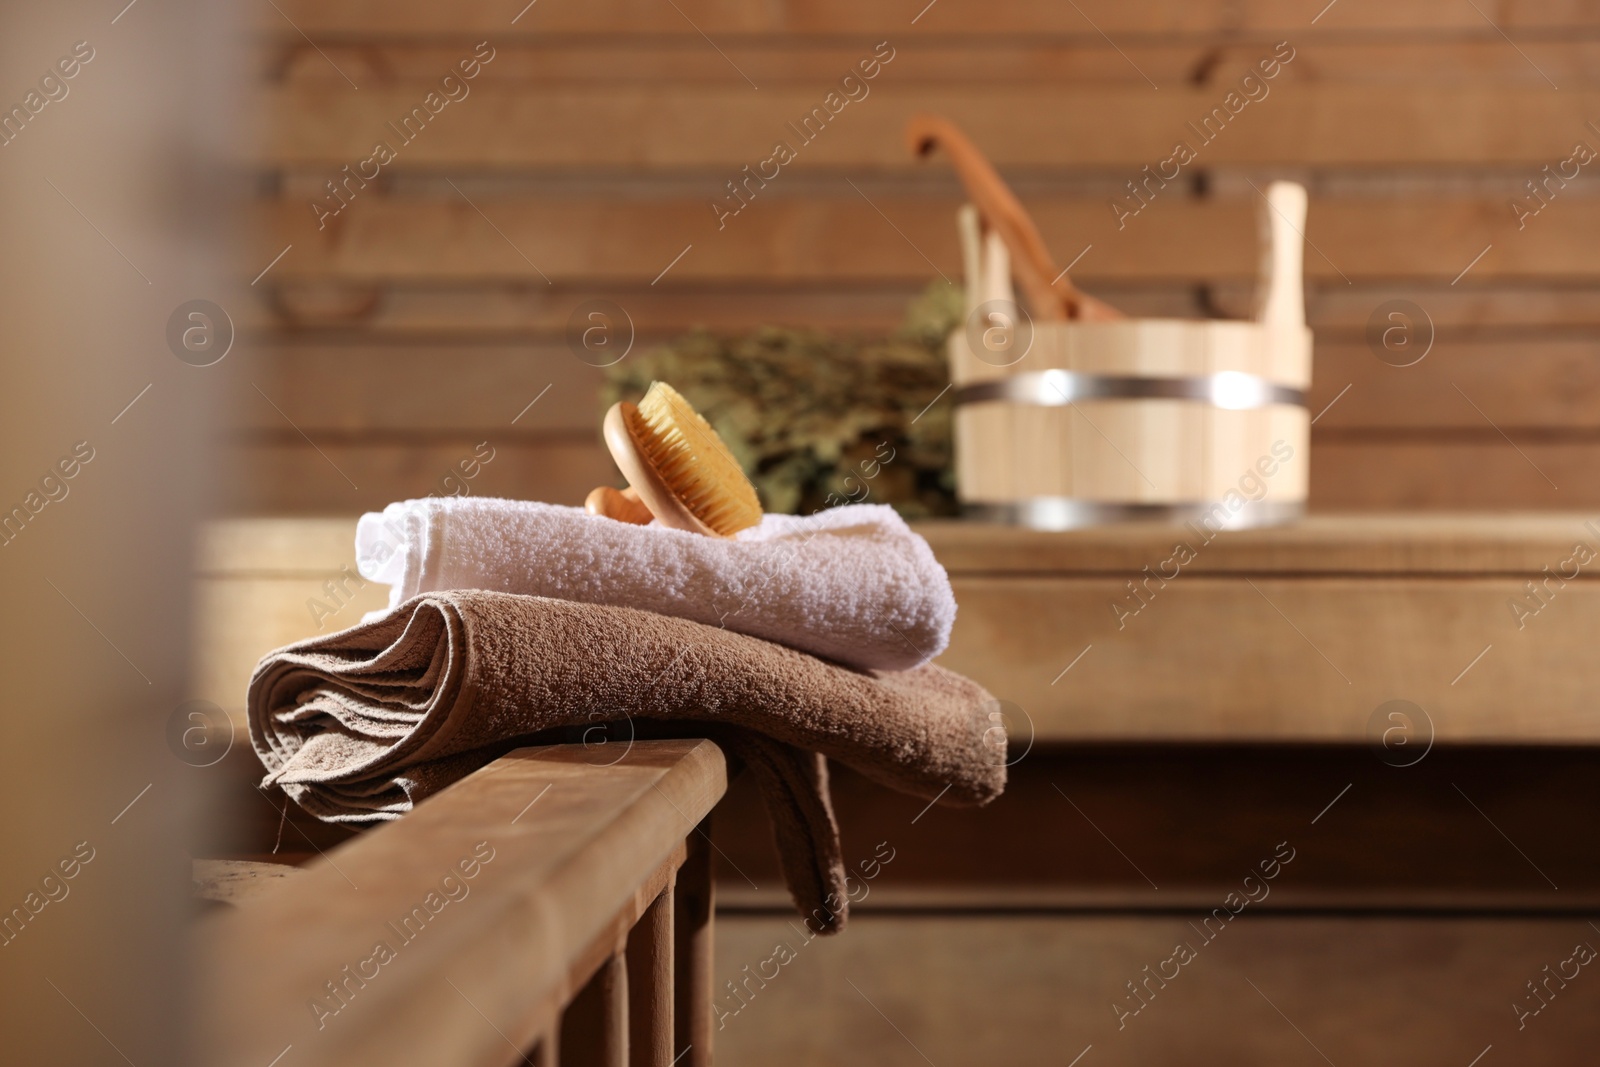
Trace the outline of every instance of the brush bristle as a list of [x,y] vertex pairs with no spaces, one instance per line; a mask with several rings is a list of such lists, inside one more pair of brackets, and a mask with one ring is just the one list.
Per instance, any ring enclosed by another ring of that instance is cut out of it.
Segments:
[[728,536],[759,523],[763,514],[755,489],[718,433],[670,385],[653,381],[630,424],[638,451],[690,512],[719,535]]

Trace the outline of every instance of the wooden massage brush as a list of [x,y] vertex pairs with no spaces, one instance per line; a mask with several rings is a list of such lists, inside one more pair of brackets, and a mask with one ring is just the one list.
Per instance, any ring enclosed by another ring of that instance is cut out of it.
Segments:
[[655,519],[672,528],[725,539],[760,522],[763,514],[755,489],[718,433],[669,384],[653,381],[639,405],[623,402],[612,405],[605,417],[602,432],[610,453],[630,485],[625,489],[598,487],[586,497],[586,510],[592,514],[641,525]]
[[907,142],[914,156],[925,157],[936,148],[944,148],[971,202],[975,205],[985,226],[1000,237],[1009,252],[1013,269],[1035,318],[1042,321],[1078,320],[1105,321],[1123,319],[1122,313],[1077,288],[1063,271],[1058,270],[1032,219],[990,163],[959,129],[941,117],[924,114],[912,117],[907,126]]

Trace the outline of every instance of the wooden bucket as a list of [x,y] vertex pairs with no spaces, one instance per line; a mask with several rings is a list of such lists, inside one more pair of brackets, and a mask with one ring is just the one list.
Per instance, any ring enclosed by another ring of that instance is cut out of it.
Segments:
[[1304,320],[1301,257],[1306,199],[1303,187],[1280,181],[1266,193],[1260,309],[1256,321],[1137,319],[1103,322],[1031,322],[1014,301],[1006,249],[995,234],[979,237],[976,211],[963,207],[960,223],[967,273],[967,321],[947,342],[954,393],[957,488],[965,512],[976,518],[1054,529],[1141,519],[1199,523],[1212,530],[1280,523],[1302,515],[1306,501],[1310,418],[1304,402],[1310,379],[1312,339]]

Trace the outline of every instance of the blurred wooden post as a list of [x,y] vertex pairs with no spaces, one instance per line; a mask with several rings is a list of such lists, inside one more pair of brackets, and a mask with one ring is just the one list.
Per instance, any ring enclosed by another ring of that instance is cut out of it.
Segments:
[[565,1011],[561,1027],[560,1053],[562,1060],[586,1067],[628,1067],[628,981],[626,951],[612,955],[593,976]]
[[236,480],[219,464],[218,428],[234,423],[229,401],[244,357],[205,367],[183,337],[216,354],[233,328],[203,314],[207,327],[184,317],[197,301],[243,319],[238,265],[228,246],[240,199],[250,195],[237,161],[256,125],[245,105],[242,7],[193,1],[135,5],[0,4],[0,67],[7,75],[0,132],[0,222],[6,267],[0,302],[5,342],[0,354],[0,567],[10,607],[0,619],[1,675],[8,710],[0,718],[0,809],[6,812],[0,970],[4,1063],[198,1065],[185,1031],[196,1015],[184,943],[194,910],[186,898],[193,854],[215,833],[221,777],[208,761],[228,745],[208,729],[227,726],[224,708],[194,703],[186,643],[191,635],[190,544],[218,489]]
[[558,1029],[554,1029],[540,1037],[532,1053],[528,1058],[534,1067],[559,1067],[561,1060],[559,1034]]
[[629,993],[629,1067],[671,1067],[673,1055],[674,1009],[674,887],[670,884],[659,893],[630,933],[627,949]]
[[685,1067],[709,1067],[712,1061],[713,928],[714,890],[709,839],[710,821],[707,817],[687,839],[688,856],[678,873],[675,895],[675,985],[678,995],[675,1007],[675,1057],[682,1056]]

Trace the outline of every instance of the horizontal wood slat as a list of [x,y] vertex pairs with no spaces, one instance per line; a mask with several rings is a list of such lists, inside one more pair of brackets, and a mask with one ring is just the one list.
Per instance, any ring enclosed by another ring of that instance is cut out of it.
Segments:
[[[1309,505],[1318,511],[1414,509],[1424,511],[1523,509],[1542,511],[1600,508],[1600,485],[1592,473],[1600,468],[1600,443],[1584,440],[1553,443],[1522,441],[1514,448],[1492,430],[1465,440],[1427,438],[1352,440],[1313,435]],[[224,446],[237,479],[226,486],[220,502],[228,513],[320,515],[379,509],[391,501],[441,491],[442,478],[483,438],[462,434],[457,445],[442,444],[423,438],[319,443],[316,449],[297,437],[268,444],[230,442]],[[615,466],[602,444],[497,442],[496,462],[470,486],[475,494],[534,499],[577,506],[596,484],[618,484]],[[361,487],[356,491],[327,463],[331,457]],[[1560,489],[1553,489],[1516,449],[1532,458]]]
[[1508,440],[1496,434],[1492,439],[1457,441],[1420,436],[1386,440],[1313,440],[1310,496],[1318,508],[1384,510],[1411,508],[1431,510],[1473,508],[1557,510],[1600,507],[1600,443],[1585,441]]
[[[1203,0],[1159,0],[1133,5],[1100,0],[1065,6],[1046,0],[1003,0],[978,9],[945,4],[923,11],[924,4],[899,0],[793,0],[755,5],[734,0],[681,0],[670,7],[643,0],[606,0],[580,5],[535,5],[527,9],[517,0],[467,0],[442,8],[423,0],[348,0],[335,5],[313,0],[284,0],[278,13],[266,8],[253,14],[257,28],[287,35],[297,28],[313,34],[464,35],[490,33],[509,38],[550,33],[675,35],[792,33],[830,35],[1041,34],[1094,37],[1096,26],[1107,33],[1159,35],[1289,32],[1312,33],[1437,30],[1485,32],[1484,17],[1467,5],[1440,4],[1432,0],[1345,0],[1312,26],[1317,7],[1294,0]],[[1600,15],[1585,0],[1502,0],[1487,7],[1497,25],[1509,30],[1591,28],[1600,23]]]
[[[940,275],[960,278],[954,198],[902,196],[867,199],[847,192],[846,197],[756,199],[720,229],[710,199],[525,198],[464,201],[370,197],[357,200],[320,232],[309,202],[265,204],[251,262],[268,260],[288,243],[295,246],[272,271],[276,284],[328,279],[356,283],[479,285],[511,281],[607,284],[647,284],[806,285],[852,281],[920,285]],[[1367,199],[1313,199],[1307,221],[1306,275],[1317,281],[1447,284],[1467,270],[1477,284],[1553,278],[1600,281],[1600,257],[1569,235],[1600,228],[1600,197],[1557,201],[1519,232],[1507,198]],[[1237,198],[1197,201],[1170,190],[1120,226],[1108,198],[1030,199],[1028,205],[1060,262],[1069,262],[1090,246],[1074,273],[1085,282],[1199,282],[1253,280],[1258,270],[1258,202]]]
[[1509,430],[1532,429],[1544,433],[1571,431],[1600,435],[1600,342],[1588,340],[1467,341],[1440,338],[1418,364],[1401,368],[1382,361],[1366,344],[1323,343],[1315,351],[1315,375],[1308,403],[1313,413],[1322,412],[1316,427],[1322,431],[1384,428],[1439,429],[1495,433],[1494,427]]
[[1600,112],[1600,92],[1579,87],[1462,85],[1408,87],[1402,94],[1389,86],[1269,83],[1270,94],[1240,111],[1209,144],[1186,126],[1222,106],[1228,87],[960,87],[897,87],[892,63],[880,72],[867,97],[842,109],[809,144],[787,128],[821,105],[828,87],[751,89],[747,86],[568,87],[529,92],[508,85],[479,84],[461,102],[448,105],[408,143],[388,127],[420,104],[429,86],[288,85],[262,94],[269,123],[253,162],[268,167],[342,166],[369,157],[378,139],[387,139],[398,154],[392,169],[740,168],[769,157],[777,140],[788,140],[798,157],[785,169],[905,172],[920,169],[902,142],[906,120],[917,111],[937,111],[963,127],[998,166],[1025,168],[1137,168],[1162,161],[1183,138],[1199,153],[1191,168],[1225,165],[1358,166],[1543,164],[1565,158],[1575,139],[1593,135],[1586,123]]
[[[1566,331],[1567,336],[1589,337],[1600,324],[1600,289],[1563,280],[1487,283],[1475,278],[1477,267],[1455,284],[1344,285],[1341,280],[1310,284],[1307,293],[1307,317],[1319,340],[1363,335],[1378,306],[1393,298],[1408,298],[1420,304],[1439,331],[1480,331],[1499,340],[1526,340],[1549,332]],[[1219,285],[1211,290],[1216,313],[1229,317],[1244,317],[1252,311],[1253,286]]]
[[[830,765],[830,785],[842,839],[857,871],[868,850],[850,844],[886,842],[893,848],[893,864],[852,902],[852,916],[877,911],[1094,911],[1209,912],[1261,858],[1262,845],[1297,834],[1339,797],[1315,828],[1316,848],[1300,848],[1292,867],[1250,911],[1403,910],[1591,913],[1600,903],[1600,858],[1584,844],[1600,828],[1600,800],[1589,787],[1593,748],[1436,746],[1410,767],[1391,767],[1365,745],[1083,745],[1038,743],[1024,753],[1024,723],[1000,799],[978,810],[937,806],[913,823],[927,802],[885,790],[843,764]],[[718,888],[718,909],[778,912],[788,907],[758,790],[736,779],[715,820],[713,839],[725,857]],[[1461,794],[1465,793],[1561,886],[1558,893],[1527,864],[1506,862],[1516,854]],[[1041,825],[1048,825],[1052,848],[1037,848]],[[1394,753],[1407,763],[1426,743],[1414,732],[1419,748]],[[1564,813],[1559,823],[1545,817],[1555,807]]]
[[[522,343],[435,344],[362,342],[339,344],[274,344],[265,350],[277,384],[266,390],[297,427],[311,436],[367,432],[472,435],[495,442],[558,433],[597,441],[601,409],[597,398],[603,371],[578,359],[560,340],[545,339]],[[233,428],[250,433],[283,431],[284,415],[259,402],[240,406]],[[650,342],[639,338],[636,351],[645,352]]]
[[[1181,569],[1184,575],[1532,575],[1565,555],[1577,539],[1600,537],[1600,531],[1585,528],[1592,516],[1574,513],[1543,515],[1415,515],[1392,513],[1363,515],[1318,515],[1284,526],[1222,531]],[[917,528],[953,577],[1015,575],[1104,573],[1138,575],[1152,561],[1170,554],[1174,536],[1183,533],[1182,525],[1135,523],[1065,531],[1043,531],[951,520],[919,522]],[[217,558],[273,558],[275,524],[254,522],[214,524],[208,531]],[[320,524],[308,524],[302,536],[313,554],[320,545]]]
[[[307,434],[377,432],[520,434],[557,431],[593,435],[601,409],[596,394],[604,373],[577,358],[559,339],[539,339],[516,343],[275,343],[268,349],[277,384],[267,391]],[[1320,416],[1317,431],[1446,429],[1495,435],[1494,427],[1600,435],[1600,342],[1571,339],[1512,341],[1443,339],[1414,367],[1391,367],[1361,341],[1329,340],[1317,345],[1309,408]],[[242,405],[235,427],[251,431],[282,431],[284,417],[265,404]],[[638,337],[628,358],[643,357],[658,343],[654,338]]]
[[[446,343],[487,338],[532,338],[548,343],[551,337],[561,337],[579,305],[590,298],[605,298],[624,306],[640,333],[677,334],[706,324],[725,331],[752,330],[769,324],[804,323],[813,328],[883,333],[897,325],[919,287],[913,284],[847,288],[809,287],[798,290],[691,290],[642,286],[583,287],[549,286],[537,281],[470,287],[373,286],[338,282],[287,283],[240,307],[240,320],[266,344],[290,337],[337,341],[424,339]],[[1191,293],[1162,293],[1159,304],[1144,303],[1172,313],[1199,308]],[[1592,302],[1600,319],[1600,294]]]
[[[1600,1024],[1572,985],[1519,1032],[1511,1004],[1531,995],[1525,986],[1573,955],[1573,946],[1595,936],[1581,919],[1283,918],[1245,912],[1210,944],[1192,929],[1220,897],[1199,914],[1158,917],[1050,916],[903,917],[862,915],[838,944],[805,944],[784,915],[719,917],[717,982],[727,1026],[718,1034],[717,1063],[726,1067],[789,1067],[840,1060],[838,1049],[851,1049],[851,1062],[897,1067],[976,1063],[999,1067],[1065,1064],[1086,1051],[1081,1067],[1157,1067],[1176,1064],[1357,1064],[1400,1067],[1435,1061],[1466,1066],[1492,1045],[1482,1067],[1503,1055],[1509,1063],[1582,1063],[1600,1036]],[[1183,942],[1198,951],[1172,981],[1158,986],[1154,974]],[[750,977],[783,943],[792,946],[777,979],[759,986]],[[1141,1005],[1124,983],[1146,983],[1147,1005],[1120,1025],[1112,1004]],[[1318,846],[1300,834],[1290,840],[1303,856]],[[754,996],[726,992],[727,982],[746,983]],[[1260,859],[1270,857],[1274,842],[1263,842]],[[1277,881],[1294,879],[1291,863]]]
[[[450,491],[444,482],[459,463],[473,456],[481,435],[463,434],[454,442],[396,439],[385,441],[328,441],[313,447],[297,435],[228,444],[229,468],[233,476],[219,491],[220,506],[232,513],[349,514],[381,509],[392,501]],[[467,486],[473,495],[536,499],[577,506],[597,484],[620,484],[614,463],[596,435],[589,441],[556,438],[549,441],[489,438],[496,456]]]
[[[960,612],[949,651],[940,660],[1023,709],[1041,738],[1080,741],[1318,741],[1366,744],[1372,713],[1388,700],[1407,699],[1428,710],[1439,743],[1600,743],[1600,717],[1595,710],[1596,673],[1575,665],[1594,661],[1581,649],[1600,622],[1600,586],[1591,581],[1570,584],[1522,631],[1508,604],[1527,595],[1519,578],[1389,577],[1221,577],[1181,575],[1160,588],[1153,581],[1144,607],[1121,628],[1113,604],[1130,611],[1141,603],[1122,578],[954,578]],[[1507,695],[1528,693],[1528,679],[1539,679],[1536,701],[1517,702]],[[1571,556],[1569,548],[1546,562],[1555,569]],[[1147,561],[1154,570],[1171,556],[1168,551]]]
[[[726,61],[695,35],[649,39],[568,35],[496,43],[496,57],[479,75],[477,86],[514,81],[525,86],[684,82],[747,86],[740,71],[757,72],[763,89],[788,83],[824,87],[851,69],[874,42],[787,36],[729,38],[719,45]],[[1091,40],[1060,42],[1038,37],[928,37],[898,50],[892,65],[894,83],[1047,84],[1122,84],[1148,87],[1146,77],[1162,86],[1195,85],[1225,86],[1248,70],[1277,40],[1266,36],[1245,42],[1231,37],[1152,43],[1133,37],[1119,50],[1091,33]],[[1520,53],[1485,24],[1480,39],[1467,39],[1459,31],[1432,41],[1383,33],[1370,38],[1327,37],[1295,38],[1297,57],[1278,77],[1287,82],[1381,82],[1394,85],[1499,83],[1549,87],[1546,77],[1565,88],[1600,81],[1600,42],[1547,35],[1519,41]],[[396,41],[387,37],[313,46],[293,33],[268,45],[260,61],[268,80],[347,86],[345,76],[361,87],[438,79],[463,57],[461,43]]]
[[[302,339],[348,343],[365,337],[383,342],[513,340],[548,341],[562,334],[572,313],[587,299],[600,296],[624,306],[640,334],[675,335],[702,325],[733,334],[768,325],[802,325],[814,329],[884,335],[896,327],[921,286],[917,282],[805,286],[781,289],[728,285],[701,288],[663,285],[547,286],[541,281],[474,286],[352,285],[331,281],[288,283],[230,311],[262,343]],[[1411,298],[1424,307],[1441,336],[1504,341],[1588,337],[1600,324],[1600,287],[1557,283],[1542,285],[1526,282],[1479,286],[1470,275],[1458,284],[1348,285],[1339,280],[1307,286],[1307,314],[1320,350],[1326,343],[1357,343],[1378,305],[1397,297]],[[1244,280],[1207,285],[1096,283],[1094,292],[1131,315],[1150,317],[1246,317],[1254,312],[1254,284]]]

